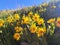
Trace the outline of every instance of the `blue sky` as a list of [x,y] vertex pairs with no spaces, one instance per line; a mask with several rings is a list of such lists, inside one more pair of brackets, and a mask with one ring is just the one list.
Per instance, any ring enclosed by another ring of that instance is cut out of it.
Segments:
[[[29,6],[38,5],[44,2],[45,0],[0,0],[0,10],[9,9],[15,9],[19,7],[21,8],[24,7]],[[49,0],[46,0],[47,1]]]

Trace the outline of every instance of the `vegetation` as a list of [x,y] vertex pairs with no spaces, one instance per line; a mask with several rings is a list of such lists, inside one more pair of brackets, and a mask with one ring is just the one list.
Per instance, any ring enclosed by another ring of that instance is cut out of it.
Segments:
[[[16,10],[12,11],[14,10],[10,10],[6,11],[8,10],[0,12],[0,16],[1,14],[0,19],[0,45],[20,45],[22,41],[23,42],[26,42],[31,45],[47,45],[53,41],[56,27],[60,28],[60,17],[47,19],[48,18],[45,18],[49,16],[45,16],[47,12],[47,10],[48,4],[46,3],[44,3],[36,7],[34,6],[25,8],[18,10]],[[51,8],[56,9],[56,6],[54,5],[52,6],[51,7]]]

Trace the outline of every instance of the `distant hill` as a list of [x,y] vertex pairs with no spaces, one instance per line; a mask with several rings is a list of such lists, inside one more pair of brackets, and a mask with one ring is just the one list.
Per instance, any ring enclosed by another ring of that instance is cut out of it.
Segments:
[[[58,0],[59,1],[50,2],[49,5],[48,9],[47,9],[50,16],[55,17],[59,17],[60,15],[60,1]],[[55,5],[56,7],[56,9],[51,8],[52,5]]]

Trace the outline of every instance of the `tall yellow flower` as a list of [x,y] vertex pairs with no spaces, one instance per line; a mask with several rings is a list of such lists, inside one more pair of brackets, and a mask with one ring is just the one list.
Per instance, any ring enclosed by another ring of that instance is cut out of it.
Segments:
[[13,36],[13,37],[15,40],[19,40],[21,37],[19,33],[15,33]]
[[14,17],[15,20],[19,20],[20,18],[19,14],[15,14]]
[[16,32],[20,32],[24,29],[21,27],[15,26],[17,27],[14,28]]
[[40,16],[38,14],[34,14],[36,15],[33,15],[32,19],[35,21],[37,21],[38,20]]
[[55,18],[52,18],[48,20],[47,23],[54,23],[55,22]]
[[4,24],[4,20],[2,19],[0,19],[0,26],[1,28]]
[[43,36],[46,31],[46,29],[42,27],[40,28],[38,28],[37,32],[36,32],[38,37]]
[[29,12],[28,15],[28,16],[32,16],[33,14],[33,12]]
[[40,20],[39,18],[37,22],[38,24],[39,25],[40,25],[44,23],[44,19],[42,17]]
[[14,22],[14,18],[12,16],[8,16],[7,19],[7,20],[9,23]]
[[58,17],[56,22],[56,26],[59,27],[60,27],[60,17]]
[[42,6],[47,7],[49,5],[47,3],[43,3]]
[[54,5],[51,7],[54,9],[57,7]]
[[30,31],[31,33],[35,33],[37,29],[37,26],[34,24],[33,23],[30,27]]
[[28,24],[29,22],[30,21],[28,16],[23,16],[22,19],[22,24]]

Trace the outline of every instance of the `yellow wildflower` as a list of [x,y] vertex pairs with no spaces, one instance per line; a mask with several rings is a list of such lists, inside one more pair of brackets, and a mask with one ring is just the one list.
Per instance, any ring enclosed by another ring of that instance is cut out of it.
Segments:
[[7,20],[9,23],[14,22],[14,18],[10,16],[9,17],[8,15]]
[[54,23],[55,22],[55,18],[52,18],[48,20],[47,23]]
[[19,14],[15,14],[14,17],[15,20],[19,20],[20,18]]
[[47,3],[43,3],[42,6],[47,7],[49,5]]
[[30,31],[31,33],[35,33],[37,29],[36,25],[34,24],[33,23],[30,27]]
[[37,21],[38,20],[40,16],[37,14],[33,15],[33,18],[31,18],[35,21]]
[[40,28],[38,28],[37,32],[36,32],[38,37],[43,36],[46,31],[46,29],[42,27]]
[[57,7],[54,5],[51,7],[55,9]]
[[31,21],[32,21],[31,17],[28,17],[30,22]]
[[56,26],[59,27],[60,27],[60,17],[58,17],[56,22]]
[[37,22],[38,24],[39,25],[40,25],[44,23],[44,21],[42,17],[40,20],[39,18]]
[[30,12],[29,11],[28,16],[30,16],[34,13],[32,12]]
[[16,32],[20,32],[24,29],[21,27],[15,26],[17,27],[14,28]]
[[19,33],[15,33],[13,36],[14,39],[19,40],[21,37]]
[[23,16],[22,19],[22,24],[28,24],[29,22],[30,21],[28,16]]
[[0,26],[1,28],[4,24],[4,20],[0,19]]

